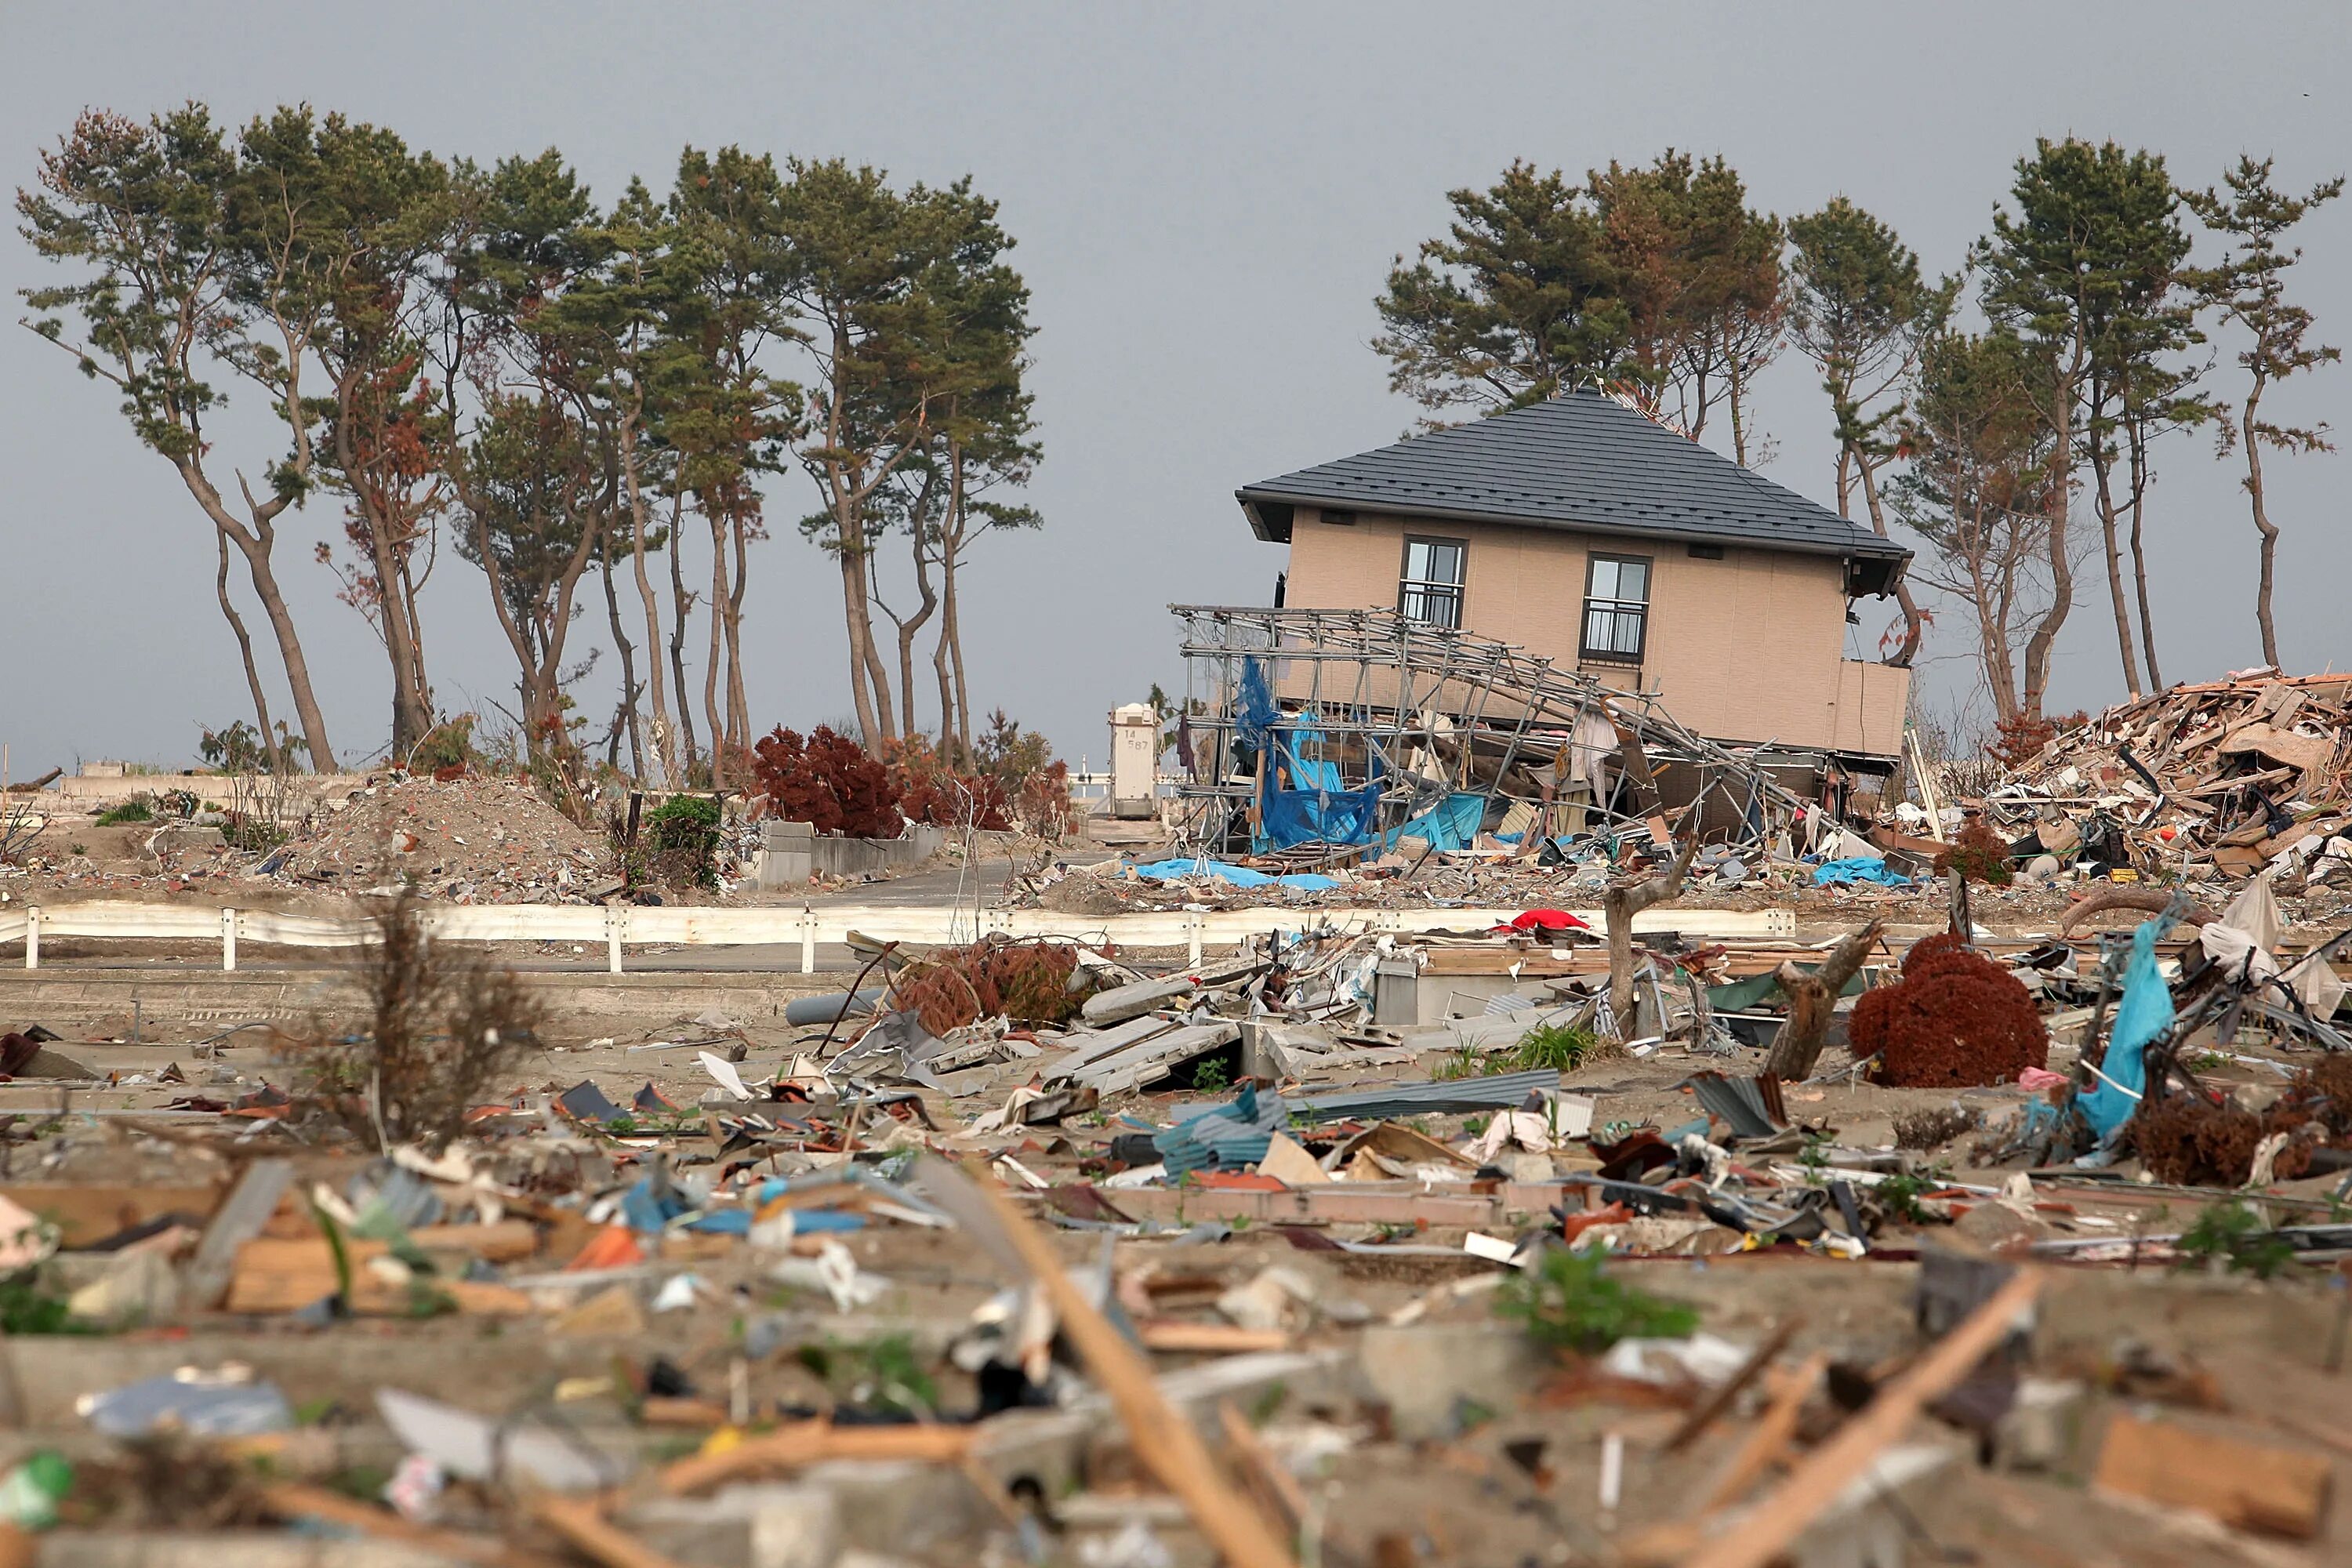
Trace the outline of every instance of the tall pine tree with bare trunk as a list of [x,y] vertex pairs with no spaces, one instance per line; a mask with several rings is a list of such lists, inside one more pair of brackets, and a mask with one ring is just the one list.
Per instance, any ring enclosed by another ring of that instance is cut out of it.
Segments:
[[2041,393],[2050,378],[2032,348],[2012,334],[1997,331],[1979,336],[1947,328],[1924,343],[1896,442],[1908,462],[1886,490],[1891,510],[1928,546],[1911,569],[1924,584],[1955,596],[1976,640],[1978,667],[1999,723],[2009,730],[2022,717],[2020,646],[2048,608],[2046,536],[2053,475],[2049,458],[2053,438]]
[[[1917,368],[1922,350],[1945,321],[1958,287],[1956,279],[1933,286],[1923,278],[1917,258],[1886,225],[1841,195],[1818,212],[1789,220],[1788,230],[1792,248],[1790,331],[1802,353],[1817,367],[1832,403],[1838,449],[1836,489],[1839,514],[1850,518],[1853,496],[1859,489],[1874,532],[1889,535],[1880,472],[1897,457],[1907,383]],[[1911,664],[1922,641],[1923,616],[1906,581],[1897,580],[1896,593],[1903,617],[1903,637],[1887,662],[1903,667]]]
[[2223,446],[2242,448],[2247,467],[2244,486],[2261,543],[2256,612],[2264,660],[2282,668],[2273,607],[2278,528],[2269,515],[2261,459],[2264,446],[2288,454],[2333,451],[2325,424],[2296,427],[2264,419],[2260,411],[2264,394],[2276,383],[2340,359],[2340,350],[2308,341],[2315,322],[2310,310],[2285,299],[2286,272],[2303,254],[2284,237],[2312,209],[2342,194],[2343,176],[2322,183],[2300,197],[2284,195],[2273,183],[2273,160],[2243,157],[2224,177],[2228,195],[2213,189],[2188,195],[2189,204],[2212,230],[2229,238],[2230,255],[2205,280],[2212,300],[2252,341],[2235,356],[2249,380],[2233,425],[2223,424]]
[[416,285],[419,268],[438,250],[448,215],[448,171],[436,159],[411,153],[400,137],[386,130],[300,106],[257,118],[242,132],[232,234],[251,287],[263,296],[291,297],[317,314],[306,349],[324,374],[320,478],[345,498],[358,563],[346,590],[383,640],[392,679],[391,750],[402,761],[434,725],[417,590],[429,563],[445,489],[426,456],[437,402],[421,378],[423,349],[419,314],[432,305]]
[[[42,258],[72,270],[70,281],[25,291],[35,315],[23,324],[70,353],[85,375],[115,388],[134,436],[172,465],[215,533],[216,550],[235,550],[268,618],[312,766],[329,772],[338,766],[300,640],[274,568],[279,521],[318,486],[316,395],[304,377],[326,302],[290,283],[287,258],[236,253],[230,216],[237,177],[234,153],[202,105],[192,104],[142,122],[100,110],[86,111],[57,146],[42,153],[37,184],[16,195],[22,232]],[[226,462],[207,419],[227,400],[215,382],[230,376],[252,383],[283,426],[284,447],[250,472],[235,468],[233,503],[216,475]],[[223,610],[239,638],[263,739],[273,766],[281,766],[261,684],[224,580],[219,584]]]
[[2025,716],[2041,722],[2052,652],[2074,600],[2071,492],[2077,464],[2087,458],[2124,680],[2134,699],[2145,690],[2122,563],[2121,518],[2114,471],[2129,389],[2147,378],[2146,363],[2193,340],[2194,332],[2175,290],[2189,243],[2175,215],[2179,201],[2159,155],[2073,140],[2039,142],[2035,155],[2020,161],[2012,190],[2016,212],[1996,211],[1993,234],[1976,247],[1975,262],[1984,279],[1983,307],[1994,324],[2038,344],[2053,372],[2047,400],[2057,441],[2051,458],[2067,484],[2053,488],[2048,543],[2055,595],[2028,643],[2024,678]]

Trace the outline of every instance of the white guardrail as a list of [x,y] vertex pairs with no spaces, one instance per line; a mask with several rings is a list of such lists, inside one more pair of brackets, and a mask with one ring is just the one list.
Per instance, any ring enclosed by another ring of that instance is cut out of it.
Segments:
[[[832,905],[799,908],[549,905],[433,906],[421,911],[432,937],[462,942],[554,942],[604,944],[609,973],[621,973],[626,943],[715,946],[800,944],[799,973],[814,973],[818,944],[845,942],[852,931],[875,940],[940,943],[968,942],[988,934],[1140,946],[1187,946],[1191,963],[1198,963],[1205,942],[1236,942],[1265,932],[1325,927],[1344,931],[1405,934],[1437,930],[1476,930],[1506,923],[1521,912],[1516,909],[1325,910],[1270,906],[1209,911],[1172,910],[1082,918],[1039,910],[981,910],[939,906]],[[26,969],[37,969],[43,937],[218,942],[224,971],[236,971],[239,942],[312,948],[363,946],[373,928],[367,920],[181,905],[100,901],[0,911],[0,947],[22,941]],[[1636,931],[1674,931],[1710,939],[1789,938],[1797,934],[1793,911],[1659,908],[1635,916]],[[1600,931],[1600,910],[1570,911]]]

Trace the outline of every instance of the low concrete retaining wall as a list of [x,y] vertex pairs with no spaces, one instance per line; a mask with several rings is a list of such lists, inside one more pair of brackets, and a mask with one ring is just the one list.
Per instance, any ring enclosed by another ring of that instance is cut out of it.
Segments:
[[766,890],[802,887],[815,871],[844,879],[876,874],[917,864],[937,853],[946,841],[942,830],[929,825],[910,825],[906,836],[897,839],[861,838],[816,834],[812,824],[785,822],[764,824],[761,854],[755,872],[760,886]]
[[[58,780],[54,795],[47,791],[26,798],[46,802],[50,809],[101,809],[142,795],[163,795],[185,790],[205,802],[227,803],[235,780],[221,774],[174,774],[69,776]],[[340,798],[365,785],[369,775],[353,773],[304,774],[289,776],[287,791],[289,801],[308,805],[332,798]]]

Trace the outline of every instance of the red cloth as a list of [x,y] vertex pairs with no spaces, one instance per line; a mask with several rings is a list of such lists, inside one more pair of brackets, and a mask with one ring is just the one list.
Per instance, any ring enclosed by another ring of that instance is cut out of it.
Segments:
[[1588,924],[1567,911],[1551,909],[1528,910],[1514,918],[1505,929],[1530,931],[1539,929],[1562,929],[1591,930]]

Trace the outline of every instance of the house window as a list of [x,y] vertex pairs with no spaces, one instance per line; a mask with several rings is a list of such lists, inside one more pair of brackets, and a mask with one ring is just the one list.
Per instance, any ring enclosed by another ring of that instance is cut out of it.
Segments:
[[1651,565],[1650,558],[1594,553],[1589,558],[1588,581],[1584,603],[1580,658],[1591,660],[1640,664],[1644,651]]
[[1461,627],[1466,551],[1466,541],[1408,536],[1405,542],[1399,605],[1400,612],[1408,618],[1452,630]]

